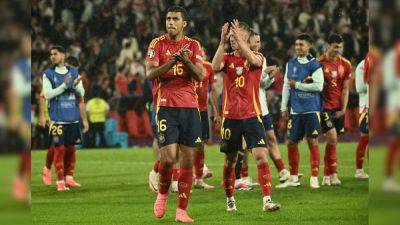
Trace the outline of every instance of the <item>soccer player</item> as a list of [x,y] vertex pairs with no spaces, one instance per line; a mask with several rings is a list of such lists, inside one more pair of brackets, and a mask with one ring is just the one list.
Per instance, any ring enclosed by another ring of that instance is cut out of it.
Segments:
[[[269,155],[276,167],[279,173],[279,178],[280,182],[285,182],[289,178],[290,174],[285,168],[278,146],[278,144],[271,118],[269,112],[266,98],[266,94],[265,90],[271,86],[274,81],[274,77],[279,70],[276,66],[267,66],[266,60],[264,56],[263,65],[263,73],[260,86],[260,100],[262,116],[264,128],[266,132],[268,139],[268,145]],[[260,35],[253,31],[250,36],[250,47],[252,51],[259,52],[261,45]]]
[[356,90],[359,95],[359,117],[360,137],[356,152],[356,169],[355,178],[362,179],[368,179],[369,175],[363,171],[363,163],[365,154],[368,149],[369,135],[368,119],[369,97],[369,86],[365,78],[364,73],[364,67],[365,59],[357,65],[355,72],[355,82]]
[[[301,34],[296,37],[295,45],[295,49],[297,57],[290,59],[286,65],[286,70],[284,80],[284,84],[282,96],[281,111],[281,118],[288,119],[287,128],[288,141],[287,144],[291,177],[284,183],[277,185],[277,188],[283,188],[301,186],[298,175],[299,159],[299,154],[298,143],[306,136],[310,152],[311,173],[310,182],[310,188],[319,188],[318,176],[320,161],[320,153],[318,141],[318,137],[320,129],[320,113],[322,105],[321,93],[323,89],[324,77],[321,64],[309,53],[312,43],[312,38],[307,34]],[[289,118],[288,105],[290,99],[290,116]]]
[[[390,192],[400,193],[400,185],[396,180],[393,171],[396,165],[398,166],[398,161],[400,154],[400,80],[400,43],[398,39],[394,47],[387,52],[382,61],[383,82],[383,86],[386,92],[387,115],[386,122],[389,129],[388,149],[387,150],[385,162],[385,178],[383,184],[383,191]],[[377,80],[375,76],[377,75],[375,70],[379,71],[379,68],[372,68],[380,65],[376,65],[379,58],[378,53],[370,51],[366,59],[368,62],[368,69],[370,74],[366,74],[366,76],[371,76],[370,84]]]
[[252,51],[249,47],[248,38],[249,40],[250,29],[247,24],[235,20],[229,24],[231,25],[229,39],[233,52],[229,53],[225,53],[225,42],[228,41],[228,23],[224,24],[221,31],[221,39],[218,48],[212,61],[213,71],[224,71],[224,85],[221,134],[222,140],[220,152],[225,153],[225,161],[223,173],[223,183],[227,199],[227,211],[237,211],[234,197],[235,165],[237,160],[238,150],[242,140],[242,136],[244,136],[247,146],[251,150],[256,162],[258,170],[258,179],[262,191],[263,199],[263,211],[274,211],[280,209],[280,205],[271,201],[271,188],[272,190],[270,171],[266,154],[267,149],[266,144],[267,137],[262,123],[259,96],[259,89],[262,72],[263,58],[262,54]]
[[195,81],[199,82],[203,80],[203,68],[201,54],[201,46],[198,42],[184,35],[183,31],[187,24],[187,14],[184,8],[177,6],[172,6],[167,11],[165,22],[167,33],[157,38],[153,39],[148,48],[146,63],[146,74],[149,79],[158,79],[157,98],[153,100],[157,102],[156,116],[158,132],[157,134],[160,154],[159,179],[158,195],[154,205],[154,213],[157,218],[162,218],[165,214],[167,205],[168,191],[171,183],[172,169],[179,156],[180,169],[178,181],[178,204],[175,220],[179,222],[193,222],[193,219],[188,216],[186,211],[189,199],[193,178],[193,160],[196,149],[202,146],[201,131],[201,123],[196,96],[195,85]]
[[[202,127],[202,137],[203,143],[210,138],[209,131],[209,121],[208,110],[209,90],[211,90],[211,104],[213,112],[217,112],[217,107],[216,105],[218,96],[217,95],[217,91],[215,83],[215,75],[210,62],[206,61],[206,54],[204,49],[202,49],[203,65],[205,74],[202,82],[196,82],[196,92],[198,97],[198,101],[201,119]],[[203,181],[203,176],[205,161],[204,144],[196,150],[194,161],[195,175],[195,180],[194,187],[208,190],[209,189],[214,189],[214,186],[207,184]]]
[[337,157],[336,150],[338,135],[343,134],[345,131],[344,124],[345,126],[345,114],[348,102],[349,94],[349,88],[351,73],[352,72],[351,63],[341,55],[343,51],[343,40],[341,36],[337,34],[332,34],[328,37],[327,44],[327,49],[326,53],[318,58],[323,68],[324,77],[323,102],[323,111],[321,117],[321,124],[322,130],[326,135],[327,141],[325,149],[324,164],[324,176],[322,181],[322,185],[327,186],[334,186],[342,184],[337,175]]
[[[44,90],[41,91],[39,98],[39,126],[49,129],[49,125],[51,122],[49,116],[48,107],[48,103],[44,95]],[[52,181],[51,176],[51,166],[53,162],[54,158],[54,146],[48,146],[46,157],[45,165],[43,169],[42,182],[46,185],[51,185]],[[79,68],[79,63],[78,59],[72,56],[70,56],[65,59],[65,64],[71,66],[75,68]],[[76,160],[76,151],[74,151],[67,157],[71,158],[64,161],[70,164],[75,164]],[[73,172],[74,166],[66,165],[67,170],[65,170],[65,176],[73,176]],[[79,100],[79,107],[84,107],[84,102]],[[86,115],[81,115],[82,119]],[[80,97],[81,99],[84,97]]]
[[[68,191],[68,186],[77,187],[81,186],[73,178],[72,174],[75,166],[74,159],[76,151],[75,144],[82,141],[79,120],[82,119],[83,129],[84,134],[88,129],[88,122],[86,116],[85,107],[78,103],[83,100],[84,92],[83,86],[76,68],[69,66],[65,66],[65,49],[61,46],[53,46],[50,50],[50,59],[53,66],[45,70],[43,76],[43,84],[44,96],[49,102],[49,112],[51,123],[49,132],[50,136],[50,146],[54,146],[54,161],[57,177],[57,191]],[[65,171],[70,171],[70,174],[65,174]],[[65,165],[70,165],[66,169]]]

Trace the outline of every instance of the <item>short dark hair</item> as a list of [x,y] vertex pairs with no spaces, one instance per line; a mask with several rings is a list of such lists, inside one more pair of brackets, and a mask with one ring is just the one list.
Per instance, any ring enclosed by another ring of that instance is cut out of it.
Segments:
[[76,68],[80,66],[79,61],[76,57],[72,56],[68,56],[65,61],[69,66],[76,67]]
[[296,37],[296,40],[303,40],[309,42],[311,45],[313,42],[313,40],[311,36],[305,33],[303,33],[299,35]]
[[50,50],[50,51],[55,50],[59,51],[60,52],[65,54],[66,52],[65,48],[63,46],[59,45],[55,45],[51,47]]
[[329,35],[327,42],[328,44],[332,44],[335,43],[339,44],[344,42],[342,36],[338,34],[334,33],[334,34]]
[[188,15],[186,10],[184,10],[186,9],[182,7],[177,5],[175,5],[170,7],[169,7],[166,12],[166,14],[169,12],[180,12],[183,20],[186,21],[188,20]]

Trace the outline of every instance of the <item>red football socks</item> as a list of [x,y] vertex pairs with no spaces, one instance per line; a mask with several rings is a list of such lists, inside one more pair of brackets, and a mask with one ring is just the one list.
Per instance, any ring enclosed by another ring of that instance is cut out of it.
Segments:
[[172,168],[172,181],[177,181],[179,177],[179,169],[177,168]]
[[54,155],[54,146],[50,146],[47,151],[46,158],[46,162],[45,164],[46,168],[50,170],[51,168],[52,163],[53,165]]
[[267,163],[263,163],[257,166],[258,170],[258,181],[259,181],[263,196],[270,196],[271,194],[271,189],[272,187],[271,182],[271,178],[270,171],[269,167]]
[[223,184],[226,195],[229,198],[233,196],[235,189],[234,187],[235,183],[235,179],[234,168],[229,168],[225,165],[224,164],[223,173]]
[[65,176],[73,176],[76,162],[76,147],[72,145],[73,146],[67,146],[66,148],[64,162],[65,172]]
[[288,154],[290,169],[290,174],[293,175],[298,175],[299,159],[300,158],[299,153],[298,146],[296,145],[294,146],[288,146]]
[[358,169],[362,169],[363,167],[363,163],[365,154],[369,141],[369,137],[367,136],[360,136],[359,142],[356,151],[356,168]]
[[203,175],[204,163],[205,156],[204,151],[205,150],[196,150],[194,159],[194,163],[196,179],[201,179]]
[[154,162],[153,169],[157,174],[159,171],[160,160],[158,159]]
[[61,146],[55,146],[54,149],[54,164],[56,171],[57,181],[63,181],[64,179],[64,162],[65,150],[65,146],[63,145],[59,145]]
[[191,189],[193,180],[193,171],[192,167],[188,168],[183,168],[181,167],[179,175],[178,184],[178,208],[185,210],[186,210],[188,203]]
[[248,173],[248,165],[246,164],[242,164],[241,171],[241,177],[248,177],[249,176]]
[[310,150],[310,157],[311,171],[311,175],[314,176],[318,176],[320,163],[320,154],[319,145],[311,145],[313,146],[309,146]]
[[278,171],[279,172],[280,172],[285,169],[285,167],[282,159],[280,158],[278,159],[273,159],[274,164]]
[[159,169],[159,193],[162,194],[167,194],[171,183],[172,173],[172,167],[167,167],[161,163],[160,162]]
[[324,163],[324,175],[327,176],[336,173],[337,164],[336,149],[336,145],[327,143],[325,148]]

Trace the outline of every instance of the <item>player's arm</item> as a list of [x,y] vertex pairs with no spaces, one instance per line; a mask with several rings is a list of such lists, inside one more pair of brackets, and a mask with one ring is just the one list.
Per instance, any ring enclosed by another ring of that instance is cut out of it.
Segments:
[[293,88],[304,91],[309,92],[320,92],[323,90],[324,78],[322,67],[320,67],[312,73],[312,83],[304,83],[298,82],[291,80],[290,83],[290,87]]
[[341,95],[341,109],[340,111],[336,113],[336,117],[340,117],[344,115],[346,111],[347,105],[348,105],[350,84],[350,79],[346,79],[345,81],[344,79],[343,87]]
[[266,89],[270,87],[274,82],[275,80],[275,76],[278,71],[278,68],[275,66],[268,66],[263,72],[262,81],[261,79],[260,87],[264,89]]
[[225,52],[225,42],[227,41],[227,37],[229,24],[227,23],[225,23],[222,28],[221,31],[221,37],[219,45],[217,50],[213,58],[212,63],[212,67],[214,71],[221,71],[224,67],[223,57]]
[[85,94],[85,89],[84,89],[81,76],[77,76],[79,77],[74,81],[74,86],[80,98],[81,97],[83,98]]
[[263,59],[258,55],[255,54],[250,48],[247,42],[241,35],[239,26],[239,22],[235,19],[233,23],[231,23],[232,29],[231,28],[232,32],[233,39],[234,37],[237,42],[241,53],[246,59],[250,65],[257,68],[262,67],[263,63]]
[[289,80],[287,76],[288,70],[288,64],[286,64],[286,68],[284,77],[284,81],[282,93],[281,110],[281,114],[282,118],[287,119],[288,119],[288,105],[290,94],[290,89]]
[[78,103],[80,114],[82,121],[82,123],[83,127],[82,132],[85,133],[88,131],[89,127],[88,121],[87,117],[86,108],[83,98],[79,98]]
[[50,100],[54,98],[63,93],[67,88],[67,83],[70,82],[71,78],[70,76],[67,76],[65,79],[64,83],[59,86],[58,87],[53,89],[51,83],[47,77],[46,75],[43,75],[42,81],[43,85],[44,97],[48,100]]
[[174,59],[172,59],[168,61],[163,65],[159,66],[159,63],[154,61],[150,61],[146,62],[146,76],[151,80],[155,79],[165,74],[176,64],[176,60]]
[[[196,62],[192,62],[188,56],[188,51],[187,49],[183,49],[178,52],[179,53],[174,55],[175,60],[178,61],[182,62],[188,74],[195,80],[199,82],[200,82],[203,80],[204,76],[204,70],[202,62],[200,60]],[[197,54],[195,51],[193,54]]]
[[38,122],[39,126],[44,127],[45,127],[46,123],[45,110],[46,105],[46,101],[44,97],[45,96],[40,95],[39,100],[39,120]]

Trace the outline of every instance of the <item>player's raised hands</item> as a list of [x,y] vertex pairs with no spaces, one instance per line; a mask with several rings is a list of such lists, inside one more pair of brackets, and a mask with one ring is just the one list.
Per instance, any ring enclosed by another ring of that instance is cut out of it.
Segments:
[[221,32],[221,39],[220,44],[225,44],[225,43],[228,39],[228,33],[229,27],[229,23],[226,22],[222,27]]
[[271,65],[273,66],[269,66],[263,71],[268,74],[270,78],[273,78],[277,73],[278,71],[279,73],[279,67],[275,66],[277,65]]

